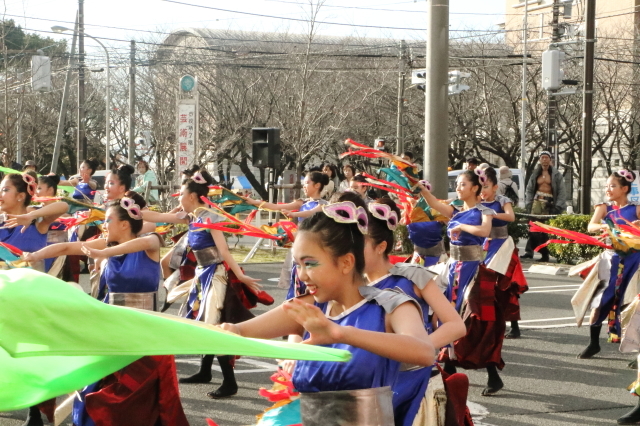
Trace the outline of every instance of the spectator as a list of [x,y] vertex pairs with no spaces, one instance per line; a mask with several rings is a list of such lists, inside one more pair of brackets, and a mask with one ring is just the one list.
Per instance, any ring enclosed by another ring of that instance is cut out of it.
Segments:
[[321,193],[321,197],[327,201],[336,191],[340,183],[339,179],[337,175],[337,169],[333,164],[327,163],[322,167],[322,173],[326,174],[329,178],[329,184],[324,187]]
[[513,201],[513,205],[517,206],[519,199],[519,190],[518,186],[512,179],[512,173],[508,166],[503,166],[499,168],[499,178],[497,194],[508,197]]
[[37,172],[36,168],[37,168],[36,162],[32,160],[28,160],[25,164],[23,170],[23,172],[34,171],[32,172]]
[[346,163],[343,167],[343,173],[345,177],[345,179],[340,183],[339,187],[339,191],[342,192],[349,190],[350,188],[351,181],[355,175],[355,170],[352,165]]
[[[538,167],[537,165],[529,179],[526,189],[525,199],[527,212],[534,215],[549,215],[562,213],[566,207],[566,191],[563,177],[558,170],[554,169],[551,164],[551,155],[548,151],[544,151],[540,154]],[[534,249],[549,240],[547,233],[537,233],[531,232],[526,246],[525,253],[520,257],[533,259],[533,253]],[[549,262],[549,252],[547,246],[539,251],[542,255],[541,262]]]
[[9,158],[9,154],[7,149],[5,148],[2,153],[2,158],[1,156],[2,164],[3,166],[18,171],[18,172],[22,170],[23,166]]
[[406,151],[402,154],[401,158],[406,161],[408,161],[412,163],[414,162],[414,154],[410,151]]
[[478,166],[479,165],[479,161],[477,158],[473,157],[466,159],[466,170],[471,170],[471,171],[475,170]]
[[369,204],[372,200],[367,194],[367,186],[362,184],[367,182],[365,177],[361,175],[357,175],[353,177],[350,183],[350,190],[356,193],[362,197],[366,204]]
[[[145,190],[145,183],[150,181],[150,185],[154,186],[158,186],[157,178],[154,172],[149,168],[149,164],[145,161],[139,161],[137,166],[137,170],[139,175],[136,179],[134,191],[142,194]],[[147,201],[150,203],[157,203],[159,199],[158,190],[152,189],[149,194],[149,198]]]

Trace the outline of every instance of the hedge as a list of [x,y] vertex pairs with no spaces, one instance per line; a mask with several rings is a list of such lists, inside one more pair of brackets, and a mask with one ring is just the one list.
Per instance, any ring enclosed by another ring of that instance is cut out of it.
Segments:
[[[559,263],[564,263],[573,265],[590,259],[598,255],[603,250],[599,247],[583,244],[557,244],[553,243],[548,246],[550,255],[556,258]],[[587,227],[591,219],[590,215],[568,214],[564,214],[548,221],[549,225],[564,229],[583,233],[587,233]],[[551,235],[550,238],[559,239],[565,239]]]

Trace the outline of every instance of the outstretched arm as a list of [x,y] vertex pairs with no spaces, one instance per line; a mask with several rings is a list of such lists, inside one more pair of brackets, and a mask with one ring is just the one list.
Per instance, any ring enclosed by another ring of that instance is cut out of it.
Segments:
[[259,208],[263,208],[271,210],[298,210],[302,206],[303,202],[302,200],[296,200],[290,203],[284,204],[269,203],[264,201],[256,200],[246,197],[245,199],[248,204],[259,207]]
[[22,215],[7,215],[8,219],[5,223],[5,226],[11,228],[21,225],[23,226],[22,232],[24,232],[27,228],[35,219],[42,218],[42,220],[36,224],[39,232],[45,234],[48,230],[50,225],[57,219],[68,211],[68,204],[60,201],[46,205],[41,208]]
[[65,255],[83,255],[83,246],[87,246],[98,249],[104,249],[106,246],[106,240],[103,238],[97,238],[97,239],[86,242],[59,243],[50,245],[42,249],[32,253],[29,253],[23,256],[25,261],[32,262]]
[[454,207],[450,205],[444,203],[437,199],[429,190],[425,188],[422,184],[418,183],[418,187],[420,188],[421,194],[429,206],[433,209],[439,212],[444,216],[451,218],[455,211]]
[[433,345],[436,349],[440,348],[461,338],[466,334],[466,328],[462,319],[437,285],[434,278],[420,291],[422,297],[433,310],[441,323],[437,330],[429,335]]
[[143,220],[147,222],[164,223],[177,223],[188,224],[189,220],[188,216],[185,212],[169,213],[161,213],[149,210],[143,210],[142,213]]
[[233,271],[237,278],[253,291],[254,293],[258,293],[262,287],[257,283],[261,280],[252,278],[244,274],[244,273],[230,253],[222,231],[214,230],[210,230],[213,239],[220,254],[231,270]]
[[606,204],[600,204],[595,207],[595,211],[588,225],[588,232],[597,233],[602,231],[602,230],[607,228],[607,225],[603,224],[602,221],[606,214]]
[[515,221],[515,214],[514,212],[512,203],[505,203],[503,207],[504,213],[497,213],[497,214],[493,216],[497,219],[502,220],[507,222],[511,222]]
[[461,232],[466,232],[475,236],[487,238],[490,235],[493,215],[482,215],[482,225],[475,225],[461,224],[455,227],[450,230],[450,235],[452,240],[457,240]]

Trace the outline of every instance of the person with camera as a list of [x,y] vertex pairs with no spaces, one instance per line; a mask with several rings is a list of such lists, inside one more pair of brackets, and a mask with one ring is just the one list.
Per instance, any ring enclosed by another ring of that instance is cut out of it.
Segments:
[[[566,190],[563,176],[557,169],[552,166],[551,154],[547,151],[541,151],[539,158],[539,164],[534,170],[528,181],[525,193],[526,207],[526,211],[533,215],[540,215],[544,216],[562,213],[566,208]],[[527,258],[532,259],[534,249],[544,243],[548,240],[548,235],[544,233],[530,232],[525,251],[521,258]],[[540,249],[541,258],[540,262],[549,262],[549,252],[547,247]],[[544,221],[544,219],[534,219],[540,221]]]

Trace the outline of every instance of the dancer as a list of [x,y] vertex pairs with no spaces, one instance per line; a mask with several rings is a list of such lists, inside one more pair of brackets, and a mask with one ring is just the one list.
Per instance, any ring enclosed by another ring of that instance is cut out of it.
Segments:
[[[55,244],[24,256],[25,260],[32,262],[52,257],[82,253],[94,259],[101,270],[100,280],[99,299],[110,304],[149,310],[155,310],[157,292],[160,279],[160,248],[163,240],[156,234],[138,236],[143,226],[141,211],[146,205],[144,198],[130,190],[123,199],[110,201],[106,212],[105,229],[106,237],[86,242],[76,242]],[[176,378],[176,368],[173,356],[146,356],[121,370],[83,389],[74,402],[73,423],[77,426],[89,426],[99,422],[103,424],[115,424],[111,419],[123,417],[123,413],[130,413],[129,421],[133,424],[154,424],[189,425],[181,405]]]
[[133,182],[133,178],[132,175],[136,172],[133,166],[125,164],[111,170],[107,175],[105,179],[105,200],[114,200],[124,198],[125,193],[130,190]]
[[487,268],[499,273],[498,291],[497,295],[503,306],[505,321],[510,321],[511,329],[504,337],[510,339],[519,338],[521,334],[518,323],[520,319],[519,295],[527,291],[528,287],[518,255],[518,251],[513,240],[508,234],[507,225],[515,220],[515,214],[513,210],[513,202],[508,198],[498,194],[499,188],[496,170],[489,167],[484,169],[486,180],[481,191],[482,204],[496,212],[492,221],[491,233],[486,242],[487,252],[484,263]]
[[97,187],[97,182],[91,178],[97,169],[98,165],[98,161],[91,159],[85,159],[81,164],[78,170],[78,175],[67,181],[61,181],[59,184],[63,186],[72,186],[76,188],[72,195],[72,198],[90,204],[94,200]]
[[[56,219],[67,211],[67,205],[63,202],[56,202],[35,210],[29,211],[32,196],[36,194],[37,185],[34,172],[21,174],[7,174],[0,184],[0,212],[6,215],[6,219],[0,231],[0,241],[11,245],[25,252],[31,252],[36,251],[46,246],[49,227]],[[38,426],[43,425],[39,406],[30,407],[28,416],[24,424],[26,426]],[[49,401],[42,406],[48,417],[52,417],[54,404]],[[45,262],[40,262],[33,268],[41,271],[45,271]]]
[[[577,357],[583,359],[591,358],[600,351],[599,337],[603,321],[612,314],[613,319],[609,321],[609,331],[612,341],[618,341],[621,335],[620,326],[620,313],[625,302],[625,293],[629,283],[638,270],[640,263],[640,252],[635,251],[627,253],[623,256],[612,250],[607,250],[597,257],[594,268],[596,269],[589,277],[597,277],[597,289],[592,294],[590,301],[585,301],[592,308],[589,320],[590,328],[590,343]],[[611,174],[607,180],[605,190],[606,203],[596,205],[594,213],[588,226],[588,232],[598,233],[609,228],[605,221],[610,221],[614,224],[624,225],[637,221],[640,217],[640,206],[629,202],[628,198],[632,184],[636,178],[635,172],[625,169]],[[635,295],[637,289],[631,289]],[[582,286],[590,284],[586,282]]]
[[[408,237],[414,245],[414,255],[412,259],[412,263],[419,263],[426,267],[433,266],[442,262],[446,262],[446,252],[443,239],[443,231],[446,227],[448,219],[436,210],[431,208],[421,196],[417,202],[410,200],[410,202],[415,202],[410,215],[404,219],[412,221],[407,224]],[[429,183],[423,180],[424,185]]]
[[466,170],[456,178],[456,191],[459,201],[463,203],[459,208],[442,203],[420,183],[421,193],[430,206],[450,218],[447,230],[451,245],[450,257],[443,278],[447,285],[446,295],[450,301],[454,302],[456,309],[465,320],[467,334],[450,348],[441,352],[439,360],[445,362],[445,371],[453,373],[456,365],[469,369],[487,368],[488,382],[481,395],[488,396],[497,393],[504,386],[497,369],[503,370],[504,362],[501,357],[501,351],[505,330],[501,307],[497,302],[495,292],[498,277],[496,273],[487,269],[482,263],[484,255],[482,245],[491,232],[491,225],[495,212],[478,202],[483,184],[488,180],[482,169],[477,168],[473,171]]
[[[440,323],[437,329],[429,334],[436,350],[463,337],[466,331],[462,319],[448,301],[436,283],[435,275],[416,265],[400,264],[392,265],[388,258],[394,244],[394,232],[400,213],[394,201],[388,198],[383,198],[368,204],[369,218],[368,234],[365,239],[365,275],[370,285],[380,289],[391,289],[398,288],[419,302],[421,306],[426,329],[431,331],[430,308],[435,313]],[[394,392],[393,401],[396,425],[411,426],[425,399],[428,384],[431,374],[432,366],[419,368],[409,366],[401,371],[392,388]]]
[[[221,231],[195,227],[193,223],[205,223],[208,219],[212,222],[219,221],[219,217],[208,210],[202,200],[209,193],[209,185],[213,183],[213,179],[205,169],[199,169],[191,178],[184,181],[180,191],[179,203],[183,211],[176,213],[159,213],[147,210],[142,212],[144,220],[156,222],[189,224],[188,243],[196,258],[198,265],[193,279],[189,285],[187,299],[181,310],[181,314],[187,318],[205,322],[209,324],[219,324],[224,313],[226,321],[240,321],[252,316],[241,304],[231,305],[237,298],[232,288],[228,286],[224,262],[235,276],[255,293],[259,292],[260,286],[257,280],[245,275],[230,253],[224,236]],[[233,356],[217,356],[223,375],[223,382],[219,388],[206,394],[211,398],[218,399],[235,395],[238,389],[233,370]],[[203,355],[199,372],[190,377],[180,379],[180,383],[209,383],[212,378],[211,368],[215,355]]]
[[[326,206],[301,224],[292,251],[299,266],[298,273],[308,289],[309,295],[289,300],[282,305],[254,319],[238,324],[223,324],[223,328],[246,337],[273,338],[284,335],[303,334],[307,343],[347,349],[353,354],[351,360],[345,364],[298,361],[293,376],[293,385],[301,394],[301,399],[267,412],[269,418],[284,416],[286,411],[299,415],[297,423],[312,424],[393,424],[393,415],[390,386],[394,383],[401,362],[424,366],[431,366],[435,358],[435,349],[425,329],[420,312],[413,299],[401,292],[366,287],[362,277],[364,270],[364,235],[367,231],[367,212],[349,201]],[[367,404],[367,409],[357,410],[358,400]],[[302,407],[301,414],[297,414],[297,403]]]
[[[281,211],[288,216],[293,218],[297,218],[300,223],[321,209],[328,202],[320,197],[324,187],[329,181],[328,175],[315,171],[307,174],[303,182],[303,190],[307,198],[305,199],[299,199],[287,204],[278,204],[246,198],[249,204],[270,210]],[[285,259],[281,273],[279,285],[283,288],[288,288],[287,299],[305,294],[305,288],[303,283],[297,279],[296,268],[293,264],[292,259],[291,251],[289,251]]]
[[[43,175],[38,178],[38,185],[35,194],[37,198],[52,198],[56,196],[57,192],[57,187],[60,181],[60,176],[52,174]],[[50,226],[47,236],[47,245],[58,243],[67,242],[68,238],[67,225],[60,221],[56,220]],[[66,262],[66,256],[61,256],[55,259],[45,259],[45,272],[55,276],[60,275]],[[50,201],[44,201],[42,205],[48,205],[56,202],[52,200]]]

